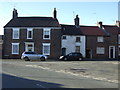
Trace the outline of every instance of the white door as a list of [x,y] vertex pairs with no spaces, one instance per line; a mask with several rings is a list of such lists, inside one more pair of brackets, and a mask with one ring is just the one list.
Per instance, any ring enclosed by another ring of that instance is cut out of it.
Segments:
[[115,46],[109,46],[109,58],[115,58]]
[[27,43],[29,42],[25,43],[25,51],[34,51],[34,43]]

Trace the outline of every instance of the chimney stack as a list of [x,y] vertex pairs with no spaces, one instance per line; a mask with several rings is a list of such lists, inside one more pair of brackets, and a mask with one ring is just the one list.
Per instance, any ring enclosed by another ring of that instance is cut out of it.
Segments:
[[76,28],[77,27],[79,27],[79,18],[77,14],[75,19],[74,20]]
[[13,14],[13,19],[18,17],[18,14],[16,9],[14,7]]
[[53,15],[54,18],[57,19],[57,13],[56,8],[54,8]]
[[99,22],[97,22],[98,27],[102,29],[103,26],[101,21]]
[[116,22],[116,26],[119,27],[120,27],[120,21],[117,20]]

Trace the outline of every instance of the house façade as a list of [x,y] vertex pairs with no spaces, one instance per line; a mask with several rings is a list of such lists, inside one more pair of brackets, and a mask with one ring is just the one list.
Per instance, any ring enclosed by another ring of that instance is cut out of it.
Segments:
[[51,58],[58,58],[61,54],[61,27],[57,19],[57,12],[55,8],[54,7],[53,16],[54,17],[18,17],[18,13],[16,9],[13,10],[13,17],[4,27],[4,36],[3,49],[4,47],[3,54],[3,58],[20,58],[22,53],[25,51],[34,51],[41,54],[48,55],[50,59]]

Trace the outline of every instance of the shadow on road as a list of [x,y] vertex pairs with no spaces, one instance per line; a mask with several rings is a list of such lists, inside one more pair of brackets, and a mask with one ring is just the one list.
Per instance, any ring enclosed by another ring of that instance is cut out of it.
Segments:
[[46,90],[45,88],[61,88],[62,85],[63,87],[63,85],[55,83],[40,81],[28,79],[23,78],[10,75],[6,74],[2,74],[2,88],[42,88]]
[[90,89],[76,88],[62,88],[63,85],[61,84],[54,83],[41,81],[29,79],[18,77],[6,74],[2,74],[2,90],[119,90],[116,88],[111,88],[113,89],[108,88],[104,89],[103,88],[99,89],[101,88],[96,89],[94,88],[95,89]]

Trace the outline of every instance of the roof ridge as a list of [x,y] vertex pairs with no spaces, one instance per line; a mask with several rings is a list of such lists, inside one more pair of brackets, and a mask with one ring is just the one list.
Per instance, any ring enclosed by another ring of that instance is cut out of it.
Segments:
[[[21,17],[16,17],[19,18],[26,18],[37,17],[46,17],[47,19],[47,16],[26,16],[28,17],[23,16]],[[48,18],[52,18],[54,17],[50,17]]]

